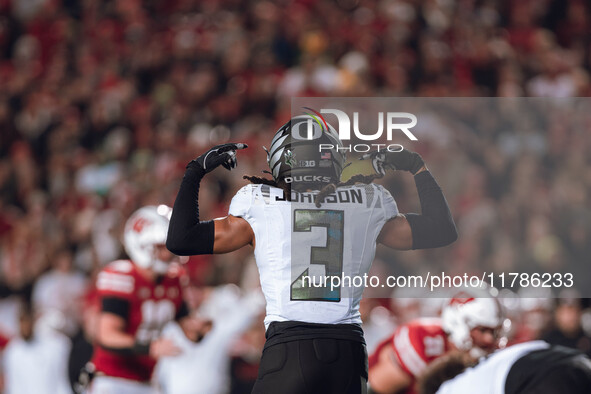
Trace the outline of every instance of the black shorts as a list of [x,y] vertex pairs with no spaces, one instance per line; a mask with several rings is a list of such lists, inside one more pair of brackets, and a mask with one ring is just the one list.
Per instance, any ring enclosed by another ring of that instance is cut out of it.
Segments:
[[522,357],[515,362],[508,373],[505,386],[505,394],[591,394],[591,360],[578,351],[558,346],[550,348],[534,351]]
[[264,348],[257,379],[252,394],[367,394],[367,352],[360,325],[348,324],[331,325],[296,322],[272,322],[266,333],[267,341]]

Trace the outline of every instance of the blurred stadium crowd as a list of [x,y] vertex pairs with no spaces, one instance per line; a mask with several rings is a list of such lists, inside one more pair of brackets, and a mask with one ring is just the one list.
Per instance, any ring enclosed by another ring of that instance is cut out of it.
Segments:
[[[36,318],[74,338],[91,339],[94,315],[93,280],[98,268],[124,254],[119,240],[126,217],[141,205],[172,204],[186,163],[209,146],[231,140],[249,143],[250,148],[240,153],[238,172],[217,171],[205,179],[200,201],[202,215],[211,218],[225,215],[233,193],[243,184],[242,174],[258,174],[267,167],[262,146],[267,145],[276,128],[290,117],[291,96],[362,96],[577,97],[591,94],[591,4],[582,0],[515,0],[493,1],[463,0],[330,0],[272,1],[120,0],[0,0],[0,295],[0,330],[5,338],[19,337],[19,314],[23,299],[32,306]],[[588,263],[591,250],[591,120],[582,129],[568,128],[558,116],[547,130],[516,130],[509,136],[475,130],[470,138],[460,140],[452,133],[447,147],[427,143],[415,146],[444,187],[459,230],[459,241],[438,252],[379,253],[374,270],[409,274],[419,261],[463,271],[476,261],[504,272],[520,267],[551,272],[568,267],[574,270]],[[572,294],[556,300],[528,298],[507,307],[515,315],[514,336],[519,340],[543,337],[580,348],[591,355],[591,315],[583,313],[588,301]],[[186,265],[192,285],[187,296],[195,309],[207,295],[209,287],[235,283],[247,291],[259,286],[251,251],[246,249],[225,256],[189,258]],[[429,314],[427,302],[414,302],[412,294],[397,294],[402,299],[382,300],[390,294],[376,294],[363,305],[369,346],[388,334],[394,325],[412,316]],[[232,345],[232,392],[241,393],[256,376],[256,362],[264,341],[262,321],[258,321]],[[386,180],[402,211],[418,209],[413,181],[400,176]]]

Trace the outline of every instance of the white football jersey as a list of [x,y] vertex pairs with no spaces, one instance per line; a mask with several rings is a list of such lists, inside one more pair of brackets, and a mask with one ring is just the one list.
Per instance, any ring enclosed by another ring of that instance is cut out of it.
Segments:
[[450,380],[443,383],[436,394],[472,394],[476,393],[489,394],[504,394],[506,380],[512,366],[518,359],[533,351],[548,348],[549,344],[543,341],[532,341],[514,345],[504,349],[497,351],[481,361],[475,367],[469,368],[461,374]]
[[380,185],[374,184],[341,187],[327,197],[319,209],[314,205],[314,198],[317,192],[292,193],[291,201],[286,200],[283,190],[271,186],[250,184],[239,190],[231,202],[229,214],[246,219],[254,231],[256,245],[254,253],[259,271],[262,289],[267,302],[265,324],[267,328],[272,321],[298,321],[333,324],[350,323],[360,323],[359,304],[364,288],[361,282],[369,270],[375,255],[376,240],[384,224],[399,213],[396,204],[390,193]]

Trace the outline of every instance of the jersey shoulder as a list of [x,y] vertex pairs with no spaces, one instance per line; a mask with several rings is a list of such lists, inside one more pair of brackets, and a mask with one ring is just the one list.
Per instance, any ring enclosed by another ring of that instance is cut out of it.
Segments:
[[417,376],[421,374],[429,363],[442,355],[448,350],[447,339],[446,335],[441,326],[441,320],[436,318],[423,318],[414,320],[399,327],[396,331],[393,340],[393,346],[400,365],[412,376]]
[[413,320],[406,324],[412,332],[418,335],[426,335],[433,334],[444,333],[442,327],[442,322],[440,318],[433,317],[435,318],[418,318]]
[[259,189],[261,185],[247,184],[238,190],[232,199],[230,204],[229,211],[230,215],[239,217],[243,217],[247,214],[250,209],[255,191]]
[[135,265],[130,260],[117,260],[106,265],[98,274],[96,282],[96,287],[99,295],[105,295],[122,296],[126,298],[130,297],[134,293],[136,281],[137,273]]
[[229,214],[233,216],[243,217],[247,218],[250,214],[251,207],[255,205],[259,206],[268,205],[273,205],[279,203],[285,203],[286,199],[284,195],[284,191],[280,188],[274,186],[263,184],[248,184],[239,189],[232,199],[229,210]]
[[375,188],[376,194],[381,200],[381,204],[377,203],[383,208],[387,220],[395,216],[399,213],[396,201],[388,190],[384,186],[377,184],[372,184]]
[[262,184],[254,184],[250,183],[243,186],[236,192],[234,197],[244,197],[251,198],[255,190],[257,190],[261,188]]
[[[363,195],[363,200],[368,208],[375,209],[382,212],[385,220],[388,220],[399,214],[396,202],[389,191],[384,186],[374,183],[362,184],[358,183],[350,186],[342,186],[337,189],[337,194],[339,191],[352,190]],[[353,197],[351,200],[355,200]]]

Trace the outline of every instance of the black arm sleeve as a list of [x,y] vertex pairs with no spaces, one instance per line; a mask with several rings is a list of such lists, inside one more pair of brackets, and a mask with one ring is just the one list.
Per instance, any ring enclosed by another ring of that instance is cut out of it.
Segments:
[[422,214],[418,214],[410,213],[405,215],[410,225],[413,239],[412,249],[422,249],[442,247],[452,243],[457,239],[458,235],[449,207],[441,189],[429,171],[423,171],[415,176],[415,180],[420,202]]
[[112,313],[122,318],[126,321],[128,320],[129,306],[129,302],[124,299],[116,297],[104,297],[101,302],[102,306],[102,312]]
[[[112,313],[122,318],[127,322],[128,321],[128,317],[130,305],[128,301],[124,299],[116,297],[104,297],[101,302],[102,306],[101,305],[102,312]],[[149,352],[149,343],[135,343],[132,347],[118,348],[114,348],[100,344],[101,347],[109,351],[123,356],[142,355],[147,355]]]
[[101,344],[100,346],[104,349],[116,354],[123,356],[147,355],[149,354],[150,342],[146,343],[141,343],[137,342],[131,347],[119,348],[115,348],[107,346]]
[[213,253],[214,233],[214,225],[213,221],[209,221],[199,222],[199,216],[198,197],[201,179],[205,174],[205,170],[196,165],[189,164],[181,183],[180,189],[175,201],[168,231],[166,246],[173,253],[181,256],[186,255],[209,254]]

